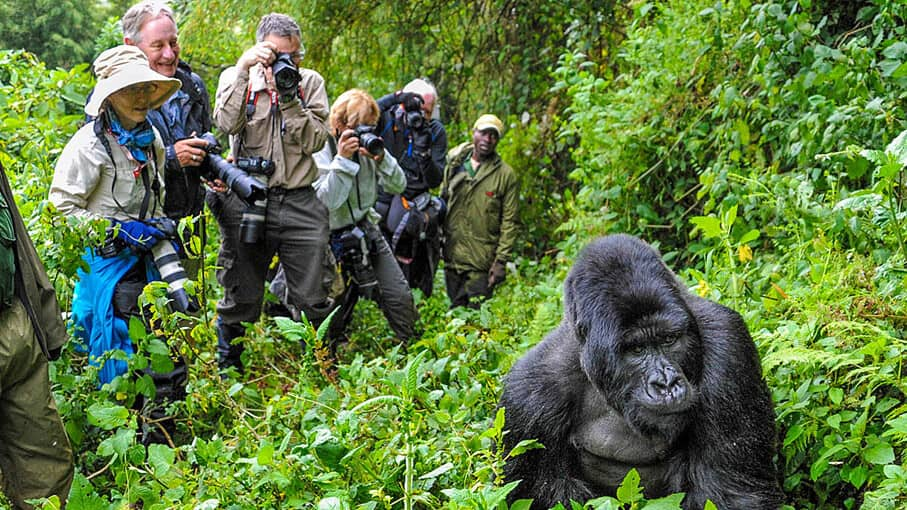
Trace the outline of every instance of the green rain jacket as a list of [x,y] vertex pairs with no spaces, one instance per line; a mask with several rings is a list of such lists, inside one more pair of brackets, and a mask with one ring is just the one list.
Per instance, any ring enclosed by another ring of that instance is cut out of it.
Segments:
[[37,340],[48,359],[56,359],[59,355],[60,350],[67,339],[67,334],[54,288],[37,253],[19,212],[15,205],[13,194],[4,169],[0,164],[0,192],[11,214],[15,239],[14,245],[16,265],[15,294],[22,302],[32,322]]
[[443,251],[446,267],[459,271],[470,271],[487,272],[496,260],[505,264],[510,258],[518,227],[519,181],[513,169],[496,154],[494,159],[481,165],[475,177],[470,177],[463,165],[473,154],[473,143],[463,143],[449,152],[441,190],[442,197],[446,200],[448,208],[444,228],[445,242]]

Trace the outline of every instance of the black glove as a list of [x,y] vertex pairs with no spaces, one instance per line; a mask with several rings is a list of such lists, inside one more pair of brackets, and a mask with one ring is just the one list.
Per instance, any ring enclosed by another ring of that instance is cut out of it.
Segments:
[[405,111],[420,111],[424,102],[423,98],[419,94],[411,92],[397,92],[396,97],[397,101],[404,106]]

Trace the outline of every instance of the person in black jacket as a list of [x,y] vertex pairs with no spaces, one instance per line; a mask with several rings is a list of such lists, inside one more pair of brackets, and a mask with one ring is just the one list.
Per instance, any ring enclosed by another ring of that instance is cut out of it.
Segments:
[[[165,184],[167,191],[163,210],[167,216],[176,220],[189,216],[198,216],[203,209],[205,196],[204,182],[211,174],[205,148],[208,143],[196,136],[209,132],[212,125],[209,95],[201,78],[191,70],[188,64],[179,59],[178,33],[173,12],[167,5],[154,0],[145,0],[130,8],[122,17],[123,43],[138,47],[147,56],[151,69],[165,76],[178,78],[182,84],[181,88],[167,103],[148,113],[148,119],[160,133],[165,146],[166,159]],[[193,274],[195,267],[186,267]],[[222,183],[215,184],[222,187]]]
[[0,406],[0,471],[3,482],[2,490],[17,509],[32,509],[24,500],[57,495],[65,505],[73,477],[73,464],[71,448],[52,395],[48,372],[48,360],[59,358],[62,346],[68,337],[53,287],[37,254],[18,210],[5,172],[0,164],[0,332]]
[[397,159],[407,178],[406,189],[400,194],[380,193],[376,209],[381,214],[383,231],[411,288],[420,288],[426,296],[431,296],[434,276],[440,256],[440,238],[439,225],[443,219],[444,205],[440,199],[431,195],[430,190],[440,185],[446,164],[447,142],[446,130],[438,118],[437,93],[433,85],[423,79],[416,79],[407,84],[402,90],[384,96],[377,101],[382,112],[378,130],[390,153]]

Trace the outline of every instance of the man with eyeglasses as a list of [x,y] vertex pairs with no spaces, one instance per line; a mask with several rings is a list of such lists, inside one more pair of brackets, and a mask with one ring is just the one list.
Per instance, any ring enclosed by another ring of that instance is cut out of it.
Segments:
[[[145,0],[129,8],[121,20],[124,44],[138,47],[147,56],[151,69],[165,76],[179,79],[182,87],[164,105],[148,113],[148,119],[159,132],[164,143],[166,157],[165,180],[167,191],[163,210],[167,216],[176,220],[186,217],[197,217],[203,210],[205,190],[202,184],[211,173],[205,150],[206,142],[195,136],[209,132],[211,128],[211,116],[209,95],[203,81],[179,56],[178,32],[173,11],[165,4],[157,0]],[[197,271],[198,261],[193,259],[185,265],[192,275]],[[214,186],[224,186],[219,181]]]
[[221,368],[234,367],[241,371],[243,346],[239,339],[244,333],[243,322],[256,322],[261,313],[266,275],[273,256],[278,254],[286,275],[288,304],[302,312],[314,324],[319,325],[329,313],[331,305],[322,277],[329,231],[327,208],[316,196],[313,186],[319,172],[311,154],[321,149],[329,135],[327,124],[329,104],[322,76],[314,70],[298,67],[304,53],[299,26],[292,18],[283,14],[272,13],[262,17],[256,32],[257,43],[243,53],[235,65],[221,73],[215,101],[214,122],[224,132],[230,135],[232,154],[238,163],[249,161],[270,168],[266,200],[256,201],[254,209],[230,191],[209,193],[208,202],[219,223],[222,240],[218,263],[218,279],[225,292],[217,306],[218,358]]

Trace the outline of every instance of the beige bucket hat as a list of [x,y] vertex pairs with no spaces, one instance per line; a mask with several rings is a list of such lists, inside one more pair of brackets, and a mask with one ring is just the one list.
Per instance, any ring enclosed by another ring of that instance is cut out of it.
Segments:
[[102,52],[93,63],[93,70],[98,79],[90,99],[84,108],[87,115],[98,116],[104,101],[115,92],[135,84],[148,82],[158,84],[157,88],[153,91],[150,103],[150,109],[158,108],[168,100],[181,86],[181,82],[177,79],[167,77],[152,70],[145,55],[138,47],[129,45],[120,45]]

